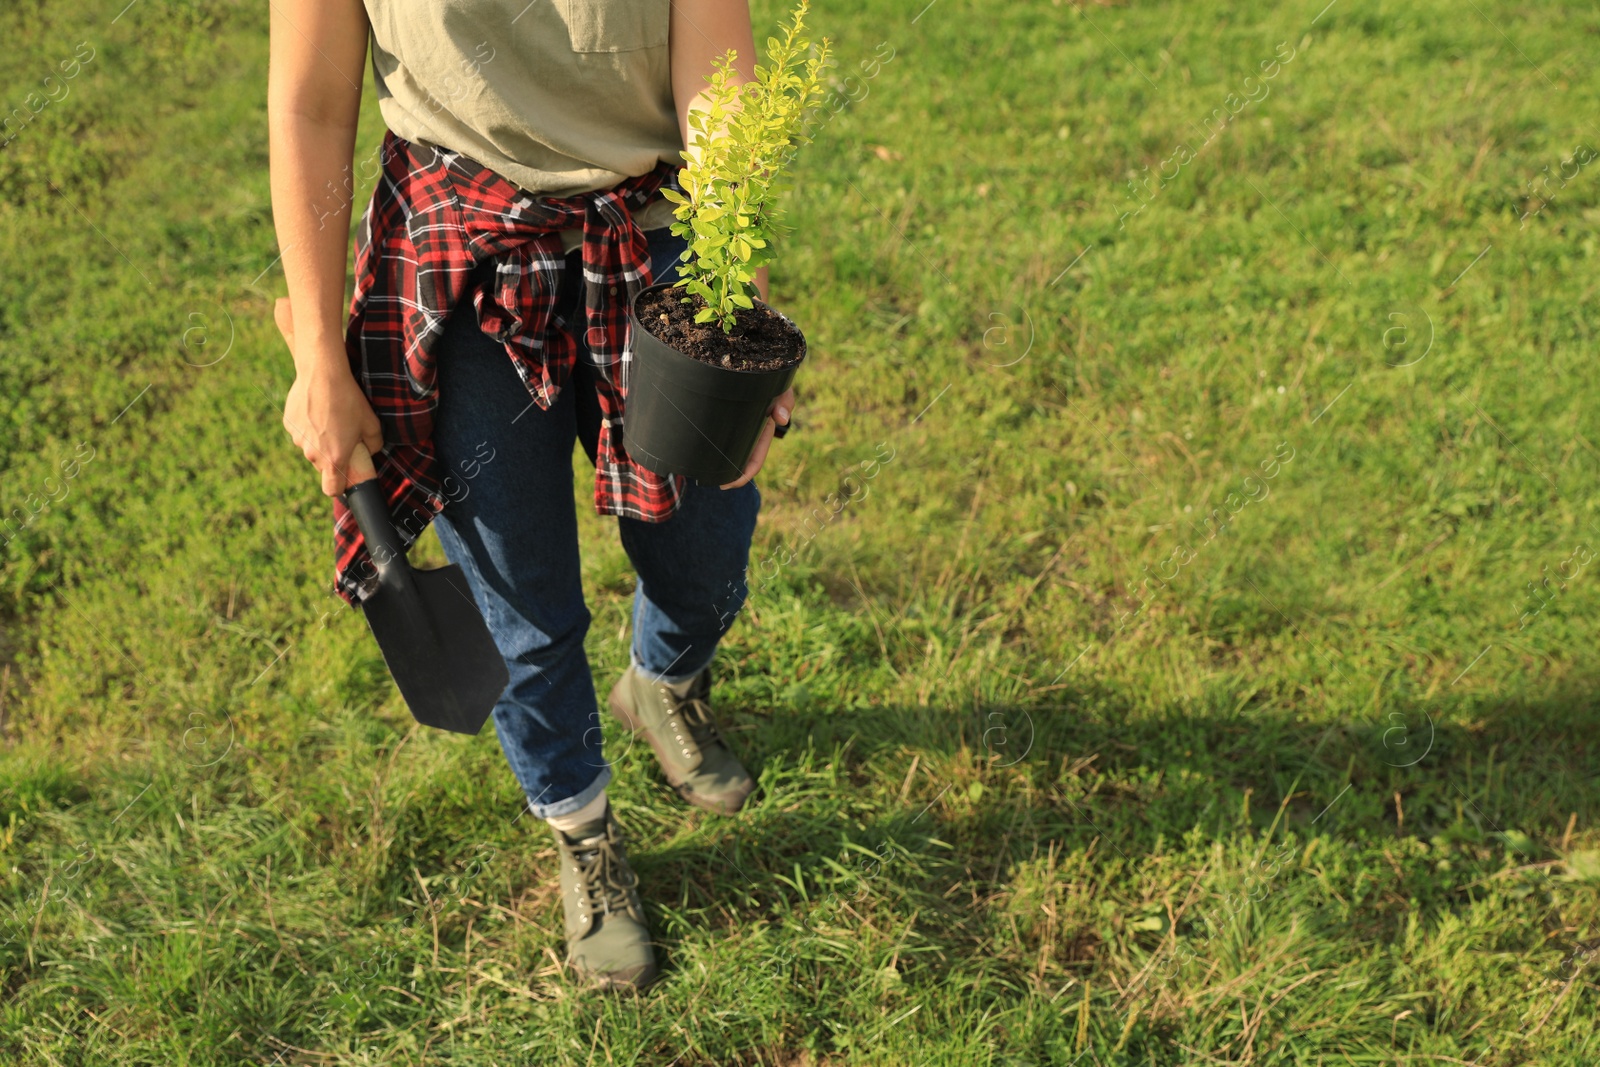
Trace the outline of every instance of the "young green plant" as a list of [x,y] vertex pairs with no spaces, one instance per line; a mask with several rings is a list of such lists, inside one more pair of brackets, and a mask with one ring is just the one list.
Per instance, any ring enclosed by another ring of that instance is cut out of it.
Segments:
[[772,257],[772,241],[788,232],[776,208],[787,187],[786,168],[807,138],[808,123],[823,101],[821,74],[829,58],[829,42],[825,37],[814,50],[803,29],[810,0],[800,0],[781,39],[767,38],[767,62],[754,68],[754,81],[740,81],[733,49],[720,58],[708,78],[707,107],[690,112],[691,157],[679,176],[684,193],[664,189],[662,194],[677,205],[672,232],[689,240],[678,286],[686,289],[685,303],[704,302],[695,315],[695,322],[716,321],[726,333],[734,330],[737,310],[754,307],[754,272]]

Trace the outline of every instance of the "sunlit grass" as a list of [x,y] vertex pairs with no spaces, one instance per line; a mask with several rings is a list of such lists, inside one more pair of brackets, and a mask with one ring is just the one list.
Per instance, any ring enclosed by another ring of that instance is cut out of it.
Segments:
[[[614,789],[662,948],[664,979],[639,1000],[584,997],[564,980],[549,832],[526,817],[492,731],[470,741],[414,728],[360,619],[332,596],[327,506],[278,422],[291,371],[268,314],[283,286],[266,198],[264,9],[218,2],[7,11],[0,83],[12,108],[84,39],[98,54],[0,156],[0,512],[46,500],[0,554],[1,867],[0,1060],[22,1064],[799,1064],[1592,1063],[1600,919],[1594,631],[1599,443],[1589,361],[1600,184],[1575,151],[1597,145],[1593,11],[1503,4],[1171,5],[820,5],[852,97],[800,163],[791,239],[772,275],[776,301],[808,331],[798,423],[765,470],[750,603],[719,659],[717,705],[763,787],[745,815],[719,820],[679,805],[642,747],[613,736]],[[593,664],[602,687],[625,665],[631,575],[615,534],[579,491]],[[382,136],[370,91],[360,153]]]

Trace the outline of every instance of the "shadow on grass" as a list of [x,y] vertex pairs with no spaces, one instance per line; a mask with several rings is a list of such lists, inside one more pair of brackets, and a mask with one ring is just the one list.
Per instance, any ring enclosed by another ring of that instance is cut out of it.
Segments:
[[[767,793],[735,820],[703,819],[689,833],[658,824],[664,842],[643,834],[634,854],[649,896],[680,897],[730,932],[753,920],[780,926],[823,902],[858,901],[933,923],[949,951],[975,952],[996,933],[982,905],[1014,893],[1016,872],[1049,857],[1077,855],[1084,882],[1116,883],[1135,897],[1173,851],[1187,848],[1199,867],[1212,846],[1278,842],[1289,829],[1304,843],[1322,836],[1354,855],[1383,855],[1406,840],[1486,850],[1482,860],[1439,871],[1431,858],[1407,884],[1405,907],[1374,907],[1370,933],[1392,933],[1411,908],[1452,910],[1470,905],[1472,884],[1511,855],[1526,865],[1553,860],[1572,814],[1585,827],[1593,816],[1600,706],[1582,689],[1538,701],[1461,699],[1399,704],[1372,720],[1345,720],[1262,706],[1247,710],[1184,708],[1138,717],[1123,712],[1109,692],[1083,690],[1056,704],[961,712],[919,707],[772,717],[734,734]],[[618,769],[660,778],[652,765]],[[736,728],[753,717],[728,714]]]

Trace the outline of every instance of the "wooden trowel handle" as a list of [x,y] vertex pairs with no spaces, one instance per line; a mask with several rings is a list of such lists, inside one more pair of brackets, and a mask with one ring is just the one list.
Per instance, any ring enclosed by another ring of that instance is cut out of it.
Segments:
[[351,458],[350,477],[355,483],[342,494],[342,499],[352,513],[365,541],[367,550],[379,572],[381,582],[387,584],[408,579],[409,571],[404,546],[391,521],[387,505],[369,451],[358,442]]
[[376,478],[376,470],[370,453],[363,443],[357,442],[349,460],[347,481],[352,485],[371,480]]

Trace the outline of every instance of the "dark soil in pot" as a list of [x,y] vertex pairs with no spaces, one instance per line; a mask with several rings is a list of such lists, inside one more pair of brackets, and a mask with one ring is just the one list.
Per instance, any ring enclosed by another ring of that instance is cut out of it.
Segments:
[[678,351],[702,362],[729,369],[744,371],[776,370],[799,362],[804,355],[804,338],[790,321],[760,302],[754,308],[736,310],[734,330],[725,333],[717,322],[696,323],[693,316],[705,305],[698,297],[686,304],[681,288],[652,289],[641,294],[636,304],[637,317],[651,334]]

